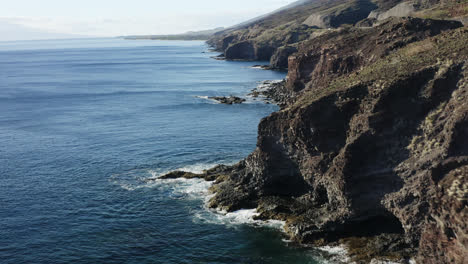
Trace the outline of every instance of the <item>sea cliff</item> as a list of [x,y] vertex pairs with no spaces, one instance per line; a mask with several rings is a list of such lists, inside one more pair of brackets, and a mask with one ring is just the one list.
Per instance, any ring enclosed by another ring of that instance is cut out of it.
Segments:
[[[417,17],[394,17],[403,1],[305,1],[305,3],[242,28],[221,33],[208,42],[223,52],[227,59],[270,60],[273,67],[283,68],[287,63],[288,77],[278,91],[285,95],[280,110],[263,119],[259,124],[257,149],[246,158],[234,166],[219,166],[200,175],[175,172],[163,177],[200,177],[215,181],[209,206],[227,211],[256,208],[260,214],[258,219],[276,219],[286,221],[286,231],[291,240],[306,245],[346,244],[351,258],[358,263],[370,263],[374,258],[404,262],[413,259],[418,263],[466,263],[468,259],[468,48],[468,30],[457,17],[466,16],[466,1],[415,1],[413,13],[427,14],[446,9],[450,16],[443,20]],[[310,26],[312,14],[330,18],[333,23]],[[388,19],[376,19],[377,14],[390,14]],[[361,14],[358,21],[349,21],[353,14]],[[278,31],[266,37],[264,32]]]

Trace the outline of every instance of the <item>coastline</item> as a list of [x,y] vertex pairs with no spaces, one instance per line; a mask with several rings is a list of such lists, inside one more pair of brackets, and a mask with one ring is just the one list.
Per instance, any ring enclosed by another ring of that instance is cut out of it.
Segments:
[[[350,259],[358,263],[389,261],[400,263],[413,263],[418,259],[425,259],[419,248],[420,235],[426,223],[416,204],[432,198],[425,196],[437,187],[412,184],[414,171],[427,176],[425,151],[412,150],[428,146],[414,146],[412,140],[397,148],[387,145],[420,137],[414,118],[426,120],[442,113],[440,109],[448,104],[462,111],[462,106],[449,94],[439,97],[431,97],[431,107],[423,110],[421,116],[414,117],[411,113],[399,112],[399,116],[395,117],[391,104],[384,104],[380,117],[371,123],[365,123],[377,114],[373,108],[380,101],[393,102],[403,109],[413,106],[404,100],[419,100],[417,94],[389,96],[390,91],[397,90],[423,78],[423,83],[436,83],[446,79],[453,74],[463,75],[463,57],[455,57],[464,53],[463,48],[457,44],[460,38],[466,38],[466,30],[456,23],[413,19],[392,19],[374,28],[337,31],[323,36],[311,48],[319,49],[333,42],[337,36],[354,37],[359,34],[364,43],[376,41],[372,32],[379,31],[386,33],[376,38],[388,38],[386,34],[412,34],[413,38],[388,56],[386,48],[394,49],[391,42],[366,55],[375,59],[359,65],[342,59],[359,49],[352,47],[361,43],[341,43],[352,48],[334,49],[337,53],[317,55],[324,56],[314,67],[312,73],[316,78],[298,75],[309,58],[315,56],[307,53],[290,57],[288,78],[278,89],[287,100],[279,100],[281,109],[262,120],[259,125],[257,148],[251,155],[233,166],[219,166],[199,174],[168,173],[165,177],[201,178],[215,182],[210,190],[214,195],[207,206],[226,212],[257,208],[255,220],[277,220],[286,222],[285,229],[291,240],[305,246],[332,246],[345,245]],[[371,132],[381,130],[390,119],[393,124],[397,118],[407,120],[405,125],[393,134]],[[398,208],[397,202],[416,192],[421,193],[422,198],[409,201],[413,209]],[[451,162],[455,168],[466,164],[466,159],[461,157],[455,161],[446,161],[438,155],[431,162],[436,165]],[[325,63],[328,57],[339,65],[342,71],[331,75],[323,74],[332,65]],[[414,24],[422,28],[412,32],[398,31],[402,24]],[[367,183],[357,178],[355,182],[347,180],[353,173],[358,175],[369,174],[376,179],[366,177]],[[324,93],[305,89],[304,82],[328,90]],[[446,154],[453,145],[429,146]],[[432,37],[426,37],[425,27],[429,29],[440,28]],[[445,83],[453,90],[465,88],[456,83]],[[402,215],[398,210],[416,210],[410,216]],[[373,149],[365,147],[385,141],[381,148]],[[409,61],[400,58],[411,51],[413,56]],[[446,64],[436,61],[437,57],[448,57]],[[363,163],[368,172],[360,172]],[[419,176],[418,181],[424,181],[426,176]],[[400,39],[393,37],[395,43],[401,43]],[[440,126],[444,126],[446,121],[440,120]],[[424,89],[420,84],[414,89]],[[347,192],[348,185],[355,186]],[[434,75],[438,70],[442,75]],[[424,129],[434,129],[432,125]],[[348,137],[344,143],[342,137]],[[412,151],[408,157],[408,148]],[[382,155],[391,150],[391,154]]]
[[[23,51],[21,45],[17,45],[18,51],[1,52],[5,71],[0,75],[4,86],[13,88],[2,90],[2,129],[1,134],[4,181],[9,187],[0,195],[5,202],[2,212],[3,238],[13,243],[0,253],[0,258],[8,263],[36,262],[45,263],[55,262],[68,263],[76,261],[85,263],[137,262],[160,263],[209,262],[228,263],[265,261],[279,263],[291,260],[310,260],[311,256],[301,255],[302,249],[287,246],[282,243],[280,233],[270,228],[236,224],[237,217],[219,219],[203,207],[203,199],[209,183],[202,180],[189,181],[176,180],[165,183],[144,181],[165,171],[178,168],[199,172],[218,163],[237,162],[255,148],[258,121],[275,110],[276,106],[259,103],[232,106],[218,105],[194,97],[198,95],[247,94],[261,79],[282,79],[284,74],[250,69],[251,63],[238,63],[220,62],[210,59],[202,42],[171,42],[134,43],[116,39],[47,42],[48,47],[41,48],[44,42],[30,43],[31,50]],[[61,45],[70,47],[65,49],[44,50]],[[269,253],[265,247],[278,249]]]
[[[228,211],[211,207],[209,205],[210,200],[214,195],[211,189],[217,180],[199,178],[200,175],[211,169],[202,170],[189,167],[185,167],[176,170],[172,172],[153,174],[151,178],[146,179],[146,184],[139,188],[144,188],[156,185],[171,186],[175,186],[174,192],[187,194],[195,199],[199,199],[203,201],[203,212],[199,212],[194,215],[196,221],[203,223],[208,223],[214,225],[223,225],[233,227],[240,225],[246,225],[260,228],[264,227],[276,230],[282,234],[282,242],[293,247],[301,247],[305,249],[310,249],[314,256],[314,259],[323,261],[323,263],[346,264],[351,263],[348,253],[348,248],[344,245],[337,244],[322,246],[305,245],[289,239],[290,237],[287,232],[286,227],[286,222],[281,220],[267,219],[259,218],[260,214],[256,209],[241,209],[234,211]],[[174,172],[184,172],[184,177],[173,177]],[[375,263],[382,264],[402,264],[389,261]],[[226,165],[217,165],[221,167]]]
[[[192,181],[198,186],[197,180],[202,180],[206,182],[204,191],[197,190],[197,194],[202,193],[204,197],[203,201],[205,210],[213,215],[218,219],[215,221],[207,221],[213,224],[233,225],[231,224],[250,225],[276,229],[285,236],[283,242],[315,251],[318,257],[322,257],[325,263],[329,262],[346,264],[351,263],[360,263],[361,258],[356,258],[355,255],[364,253],[359,247],[353,248],[350,244],[355,241],[349,240],[345,240],[337,242],[325,243],[304,243],[296,239],[297,231],[288,229],[288,215],[266,215],[258,209],[262,206],[256,207],[249,206],[235,209],[231,208],[221,208],[211,202],[217,192],[215,185],[226,181],[226,177],[225,173],[232,170],[242,162],[242,160],[237,163],[227,165],[225,164],[219,164],[202,170],[198,169],[184,168],[174,170],[163,173],[153,174],[153,177],[145,180],[149,182],[155,182],[160,181],[165,184],[172,184],[181,180]],[[286,85],[287,80],[265,80],[257,84],[259,85],[241,98],[252,96],[255,100],[261,100],[266,104],[275,104],[279,106],[280,110],[292,102],[293,96],[286,89]],[[375,264],[416,264],[414,258],[400,259],[393,257],[379,257],[370,259],[370,263]],[[200,97],[200,98],[214,101],[223,104],[223,103],[209,97]],[[261,67],[262,70],[277,70],[267,68]],[[252,68],[256,68],[255,64]]]

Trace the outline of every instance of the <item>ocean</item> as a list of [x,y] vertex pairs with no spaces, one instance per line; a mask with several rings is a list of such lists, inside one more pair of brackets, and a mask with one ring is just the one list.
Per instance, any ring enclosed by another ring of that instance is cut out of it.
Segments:
[[251,68],[255,62],[232,62],[216,60],[203,41],[132,41],[117,39],[94,39],[0,42],[0,264],[38,263],[239,263],[325,263],[324,254],[318,250],[302,248],[286,241],[280,223],[252,221],[253,210],[245,210],[226,215],[208,210],[205,205],[210,183],[199,180],[157,180],[158,175],[177,169],[195,172],[221,164],[235,164],[255,149],[258,123],[264,117],[277,110],[277,106],[249,98],[245,104],[225,105],[207,100],[206,96],[244,96],[262,81],[284,79],[285,73]]

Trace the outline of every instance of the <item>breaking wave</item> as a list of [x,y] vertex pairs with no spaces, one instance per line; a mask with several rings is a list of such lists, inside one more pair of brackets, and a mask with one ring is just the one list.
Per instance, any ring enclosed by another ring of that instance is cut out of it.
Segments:
[[[214,196],[208,191],[213,183],[202,179],[186,179],[182,178],[176,179],[160,179],[159,177],[167,173],[168,171],[149,170],[139,169],[125,173],[113,175],[109,180],[113,183],[128,191],[133,191],[144,188],[151,188],[159,191],[168,193],[170,198],[181,199],[196,199],[201,201],[203,206],[193,211],[194,221],[198,223],[220,224],[232,227],[246,224],[254,226],[265,226],[279,229],[283,229],[285,222],[276,220],[261,221],[254,218],[259,215],[256,209],[245,209],[229,213],[208,208],[207,203]],[[175,169],[176,170],[195,173],[200,173],[218,164],[194,164]]]

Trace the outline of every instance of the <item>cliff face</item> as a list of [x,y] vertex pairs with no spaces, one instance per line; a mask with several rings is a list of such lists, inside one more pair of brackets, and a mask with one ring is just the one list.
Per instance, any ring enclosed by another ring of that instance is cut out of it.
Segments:
[[348,28],[329,31],[297,46],[295,55],[289,57],[289,73],[284,91],[292,98],[281,110],[262,120],[259,126],[257,149],[248,157],[233,167],[220,167],[206,173],[204,177],[218,180],[213,187],[215,195],[210,202],[211,207],[231,211],[243,208],[257,208],[262,219],[278,219],[287,221],[287,231],[292,239],[301,243],[324,244],[338,242],[347,244],[353,257],[364,263],[375,257],[402,259],[417,255],[419,263],[466,263],[468,254],[467,216],[468,196],[467,176],[468,154],[468,29],[458,22],[427,20],[412,18],[388,19],[371,28]]

